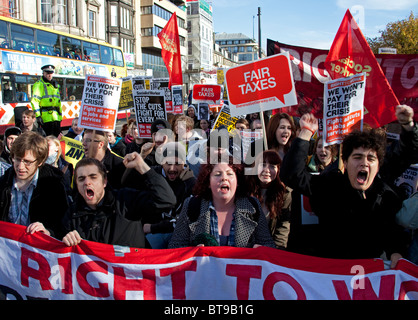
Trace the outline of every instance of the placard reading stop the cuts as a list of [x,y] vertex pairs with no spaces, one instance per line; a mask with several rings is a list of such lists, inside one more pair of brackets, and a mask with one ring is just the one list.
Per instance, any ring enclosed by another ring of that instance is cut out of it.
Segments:
[[232,116],[237,116],[257,112],[275,109],[287,106],[296,105],[297,101],[296,93],[289,58],[288,52],[282,54],[278,54],[270,57],[236,67],[227,70],[225,76],[229,98],[229,104]]

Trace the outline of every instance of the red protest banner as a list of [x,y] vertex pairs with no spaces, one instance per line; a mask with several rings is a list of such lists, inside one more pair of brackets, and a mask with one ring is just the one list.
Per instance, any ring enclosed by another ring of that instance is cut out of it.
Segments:
[[32,235],[27,233],[24,226],[4,222],[0,223],[0,296],[16,300],[27,299],[74,300],[242,300],[297,300],[395,300],[418,300],[418,267],[407,260],[399,260],[396,269],[385,270],[382,259],[363,259],[359,260],[327,259],[307,256],[266,247],[252,248],[218,247],[190,247],[174,249],[142,249],[98,243],[84,240],[77,246],[69,247],[57,240],[38,232]]
[[[331,79],[329,74],[325,68],[324,63],[329,50],[324,50],[291,45],[267,39],[267,51],[269,56],[282,52],[289,52],[298,100],[298,104],[293,106],[274,110],[273,113],[282,112],[286,112],[293,116],[300,116],[304,113],[311,112],[318,118],[322,118],[323,110],[322,108],[324,84]],[[415,120],[418,121],[418,55],[406,54],[376,54],[375,56],[400,103],[409,105],[415,110]]]
[[168,71],[169,75],[169,89],[173,85],[183,85],[181,64],[180,45],[179,34],[178,29],[176,12],[174,12],[164,28],[158,35],[159,40],[161,44],[162,48],[161,54]]
[[236,67],[227,70],[225,76],[231,110],[231,114],[235,116],[256,112],[269,110],[292,105],[296,103],[296,97],[288,53],[285,54],[280,54],[267,58],[262,59]]
[[366,71],[367,76],[364,105],[365,112],[364,121],[373,127],[380,127],[396,120],[395,113],[395,108],[399,102],[387,80],[365,38],[349,10],[347,10],[342,22],[331,47],[325,62],[325,67],[333,79],[346,77]]

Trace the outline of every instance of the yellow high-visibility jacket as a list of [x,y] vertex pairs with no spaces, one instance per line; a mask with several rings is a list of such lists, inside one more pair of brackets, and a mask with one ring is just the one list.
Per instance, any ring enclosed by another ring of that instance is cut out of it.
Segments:
[[45,82],[42,78],[33,85],[32,92],[31,105],[36,117],[41,116],[44,123],[47,122],[58,121],[62,121],[62,109],[59,90],[60,88],[58,84],[56,89],[51,83]]

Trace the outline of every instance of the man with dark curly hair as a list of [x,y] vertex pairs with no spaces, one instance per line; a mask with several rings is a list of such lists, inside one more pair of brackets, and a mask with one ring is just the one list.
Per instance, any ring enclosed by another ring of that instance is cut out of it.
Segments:
[[405,252],[405,244],[401,229],[396,223],[395,216],[402,203],[400,198],[378,174],[380,167],[383,163],[386,144],[385,139],[378,129],[352,132],[344,138],[341,157],[344,165],[343,171],[336,169],[317,175],[311,175],[306,168],[305,164],[309,148],[309,141],[312,135],[318,128],[317,119],[311,114],[304,114],[300,120],[301,131],[298,136],[293,142],[283,161],[280,176],[285,184],[309,197],[312,209],[319,218],[319,226],[317,255],[328,258],[349,259],[360,259],[385,257],[391,261],[391,268],[395,267],[397,262]]

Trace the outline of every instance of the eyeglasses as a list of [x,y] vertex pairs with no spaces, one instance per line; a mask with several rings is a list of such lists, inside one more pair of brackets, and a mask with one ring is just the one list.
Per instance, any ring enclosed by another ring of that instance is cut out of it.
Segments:
[[37,160],[36,159],[32,161],[27,160],[18,158],[12,158],[12,161],[18,165],[20,165],[20,163],[23,163],[25,167],[29,167],[34,164]]
[[102,142],[99,140],[93,140],[88,138],[83,140],[85,143],[98,142]]

